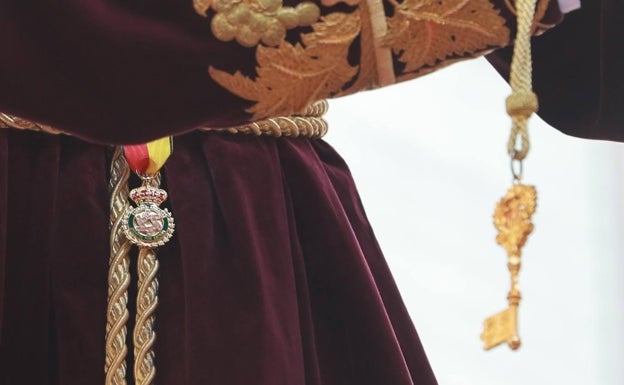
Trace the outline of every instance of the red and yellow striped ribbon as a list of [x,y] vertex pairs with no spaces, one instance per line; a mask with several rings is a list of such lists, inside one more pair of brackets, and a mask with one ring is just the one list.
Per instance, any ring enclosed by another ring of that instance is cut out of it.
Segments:
[[166,137],[143,144],[124,146],[124,153],[131,170],[140,175],[155,175],[163,166],[173,151],[173,144],[172,137]]

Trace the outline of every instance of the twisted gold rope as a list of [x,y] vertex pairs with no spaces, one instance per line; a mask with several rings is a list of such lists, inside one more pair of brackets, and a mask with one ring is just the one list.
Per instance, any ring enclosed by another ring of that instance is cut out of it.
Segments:
[[319,117],[323,116],[327,111],[329,105],[327,101],[323,99],[315,102],[306,107],[301,113],[294,115],[296,116],[300,116],[307,117],[305,116]]
[[[323,137],[327,132],[328,126],[326,121],[321,117],[328,111],[328,102],[325,100],[320,100],[308,106],[301,112],[292,116],[287,116],[265,119],[238,126],[227,128],[220,128],[200,127],[199,130],[206,131],[219,131],[233,133],[276,136],[318,138]],[[36,131],[40,131],[52,134],[61,134],[64,133],[52,127],[40,124],[13,116],[0,113],[0,128],[12,128]]]
[[[156,374],[154,346],[156,338],[154,330],[155,314],[158,303],[158,281],[157,277],[159,266],[155,249],[140,247],[137,263],[138,278],[137,307],[136,320],[133,333],[134,361],[134,377],[136,385],[149,385],[153,383]],[[157,174],[143,180],[144,184],[155,188],[159,188],[161,181],[161,173]]]
[[154,330],[155,314],[158,303],[158,283],[157,276],[159,265],[155,250],[151,248],[140,247],[137,270],[138,270],[138,275],[137,315],[133,338],[134,346],[134,375],[136,385],[151,385],[155,377],[156,371],[154,363],[155,354],[153,349],[156,338]]
[[296,116],[292,117],[284,117],[270,118],[244,125],[223,130],[233,134],[250,134],[258,136],[263,135],[278,137],[284,136],[289,137],[296,137],[319,138],[324,136],[327,132],[327,124],[324,119],[317,117],[303,117]]
[[129,318],[129,312],[127,307],[128,299],[128,288],[131,280],[129,271],[130,261],[129,252],[132,246],[123,233],[121,225],[123,214],[129,205],[128,198],[128,181],[130,174],[130,169],[124,157],[121,147],[116,147],[111,164],[110,177],[111,198],[110,205],[110,256],[108,280],[108,298],[105,351],[105,385],[125,385],[126,367],[125,359],[128,351],[126,343],[127,329],[126,325]]
[[[533,19],[531,33],[533,34],[537,31],[542,30],[546,30],[552,26],[552,24],[547,24],[540,22],[545,15],[548,10],[551,0],[542,0],[537,3],[536,8]],[[517,18],[518,15],[514,4],[512,4],[512,0],[504,0],[505,4],[510,12]]]
[[205,131],[219,131],[228,132],[234,134],[266,135],[276,137],[294,137],[321,138],[327,133],[328,127],[327,122],[321,117],[328,111],[328,102],[325,100],[320,100],[310,105],[298,115],[269,118],[234,127],[220,129],[216,129],[208,127],[201,127],[200,130]]
[[512,117],[512,128],[508,143],[508,153],[513,160],[521,161],[527,156],[530,146],[527,125],[528,118],[538,109],[538,99],[532,88],[531,31],[537,0],[516,0],[517,16],[517,30],[510,74],[510,84],[513,92],[506,100],[507,113]]
[[12,128],[24,130],[39,131],[54,135],[58,134],[62,134],[62,132],[53,128],[49,126],[37,123],[30,121],[14,116],[8,115],[9,114],[0,113],[0,128]]

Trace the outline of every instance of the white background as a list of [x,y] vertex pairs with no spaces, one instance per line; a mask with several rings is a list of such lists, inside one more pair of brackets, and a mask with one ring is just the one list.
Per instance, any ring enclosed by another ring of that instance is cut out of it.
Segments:
[[481,59],[458,64],[417,80],[332,101],[327,118],[331,129],[325,139],[341,153],[351,168],[370,219],[441,385],[619,385],[624,384],[624,253],[624,148],[621,144],[576,139],[564,135],[534,117],[530,123],[532,147],[525,165],[525,182],[538,186],[538,209],[534,217],[536,228],[525,247],[520,281],[523,297],[519,313],[523,346],[515,353],[503,345],[490,352],[483,352],[479,338],[483,319],[505,308],[509,281],[504,250],[494,242],[496,234],[491,218],[495,205],[511,184],[506,145],[510,124],[503,105],[510,88],[487,63]]

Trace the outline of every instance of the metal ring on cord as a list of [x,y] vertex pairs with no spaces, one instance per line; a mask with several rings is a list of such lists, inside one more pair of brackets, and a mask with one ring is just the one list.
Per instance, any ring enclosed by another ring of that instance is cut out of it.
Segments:
[[514,181],[515,182],[519,182],[522,180],[523,172],[523,162],[522,160],[514,159],[513,156],[510,160],[510,165],[511,171]]

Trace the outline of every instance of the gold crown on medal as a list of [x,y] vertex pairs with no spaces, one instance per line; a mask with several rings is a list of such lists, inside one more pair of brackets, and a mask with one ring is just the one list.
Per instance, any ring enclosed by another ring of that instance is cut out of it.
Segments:
[[159,205],[164,202],[167,198],[167,194],[165,190],[164,190],[149,186],[142,186],[138,188],[132,189],[129,195],[130,197],[137,205],[147,203],[153,203]]

